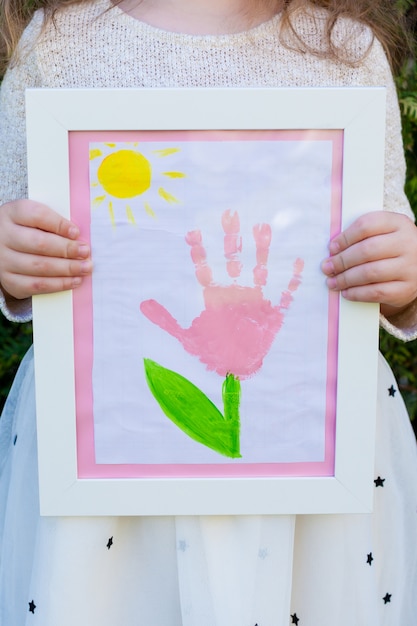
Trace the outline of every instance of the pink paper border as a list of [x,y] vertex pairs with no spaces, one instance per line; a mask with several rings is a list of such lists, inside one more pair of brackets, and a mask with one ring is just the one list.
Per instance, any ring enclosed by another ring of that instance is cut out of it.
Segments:
[[[326,398],[325,455],[323,462],[235,464],[99,464],[95,463],[92,378],[93,356],[92,281],[89,277],[73,295],[74,347],[78,478],[166,478],[287,477],[334,476],[335,453],[337,361],[339,302],[337,294],[329,293],[329,318],[327,362],[328,366]],[[261,131],[252,130],[248,131],[69,131],[70,190],[71,219],[80,226],[82,240],[90,242],[89,142],[155,141],[166,140],[167,134],[170,141],[224,141],[227,132],[227,140],[263,141],[332,141],[333,149],[331,218],[329,239],[339,232],[341,227],[343,130],[303,130],[287,131],[281,130]]]

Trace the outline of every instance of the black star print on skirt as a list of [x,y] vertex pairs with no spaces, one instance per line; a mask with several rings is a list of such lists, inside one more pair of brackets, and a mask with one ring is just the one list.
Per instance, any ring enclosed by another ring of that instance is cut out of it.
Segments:
[[383,479],[379,476],[374,480],[375,486],[376,487],[384,487],[384,485],[385,479]]
[[31,600],[31,602],[29,604],[29,612],[33,613],[34,615],[36,607],[36,606],[33,600]]
[[114,536],[110,537],[108,541],[106,546],[109,551],[113,544],[113,537]]
[[372,561],[374,560],[372,553],[372,552],[367,555],[367,564],[372,565]]
[[391,386],[388,390],[389,395],[390,397],[394,397],[397,390],[395,389],[393,385],[391,385]]
[[292,614],[294,615],[291,615],[291,621],[292,619],[291,623],[297,625],[298,625],[299,621],[300,621],[296,613]]
[[392,594],[386,593],[384,597],[383,598],[384,604],[390,603],[391,601]]

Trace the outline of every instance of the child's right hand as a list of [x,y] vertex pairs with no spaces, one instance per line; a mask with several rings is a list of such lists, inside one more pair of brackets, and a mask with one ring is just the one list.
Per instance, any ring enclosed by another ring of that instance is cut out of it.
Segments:
[[76,287],[81,284],[83,277],[91,273],[92,268],[89,245],[79,240],[79,228],[47,206],[28,200],[19,200],[7,203],[0,207],[0,284],[7,300],[22,299],[35,295],[62,291]]

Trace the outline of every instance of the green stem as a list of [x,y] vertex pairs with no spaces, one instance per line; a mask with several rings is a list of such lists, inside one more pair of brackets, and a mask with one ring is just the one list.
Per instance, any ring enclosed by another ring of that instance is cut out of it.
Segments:
[[227,374],[222,387],[222,394],[224,410],[224,418],[226,422],[229,422],[231,428],[232,444],[234,450],[240,457],[240,413],[239,413],[241,393],[241,387],[239,379],[232,374]]

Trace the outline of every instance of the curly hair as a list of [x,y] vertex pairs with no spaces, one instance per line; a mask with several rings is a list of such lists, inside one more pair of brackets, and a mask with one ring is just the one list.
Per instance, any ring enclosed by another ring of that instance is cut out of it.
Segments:
[[[367,25],[382,44],[393,69],[398,68],[411,47],[411,37],[407,34],[403,13],[395,0],[269,0],[272,8],[276,7],[276,11],[282,11],[281,32],[288,32],[292,35],[291,40],[301,50],[307,50],[315,54],[339,59],[343,56],[341,49],[334,45],[332,37],[333,29],[339,18],[347,17]],[[0,49],[1,67],[5,67],[12,56],[24,28],[36,10],[42,8],[45,14],[45,20],[53,19],[55,12],[68,6],[90,2],[93,0],[0,0]],[[299,37],[291,19],[295,12],[308,7],[318,7],[325,10],[326,18],[325,32],[327,43],[326,51],[313,49]],[[114,0],[115,5],[122,0]]]

